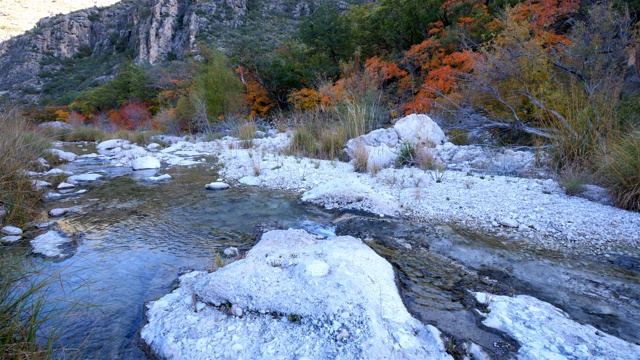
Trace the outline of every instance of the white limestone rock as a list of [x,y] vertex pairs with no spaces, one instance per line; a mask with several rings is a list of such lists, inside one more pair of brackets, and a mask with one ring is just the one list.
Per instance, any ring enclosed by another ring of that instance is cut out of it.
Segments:
[[503,226],[513,228],[518,228],[520,224],[515,220],[511,218],[506,217],[499,220],[498,219],[498,223]]
[[23,238],[22,237],[21,235],[17,235],[13,236],[5,236],[0,238],[0,242],[7,243],[14,243],[19,241]]
[[220,181],[216,181],[205,185],[205,189],[210,190],[221,190],[230,188],[230,186],[226,183]]
[[23,230],[18,227],[14,226],[4,226],[0,231],[1,233],[6,235],[13,236],[21,235],[23,234]]
[[379,146],[369,148],[369,153],[367,165],[368,171],[372,171],[372,169],[378,169],[378,170],[390,167],[394,165],[398,159],[398,155],[396,151],[383,143]]
[[241,184],[249,186],[259,186],[262,184],[262,180],[258,177],[254,176],[247,176],[243,177],[238,180]]
[[49,182],[41,180],[32,180],[32,183],[36,190],[41,190],[47,187],[49,187],[53,185]]
[[[147,305],[148,324],[141,329],[141,336],[155,354],[163,358],[182,359],[235,359],[239,357],[252,359],[450,359],[440,339],[438,330],[411,317],[404,306],[397,290],[391,265],[358,239],[346,236],[323,241],[305,231],[291,230],[266,232],[259,243],[243,258],[211,273],[193,272],[181,277],[181,286],[172,293]],[[232,316],[217,307],[224,304],[230,305]],[[194,304],[194,298],[202,300]],[[272,314],[286,314],[281,317]]]
[[398,210],[398,203],[390,196],[376,191],[368,185],[365,185],[356,179],[347,182],[342,179],[336,179],[322,184],[306,192],[301,196],[303,201],[323,206],[328,209],[356,209],[363,210],[382,215],[395,215]]
[[57,156],[62,160],[67,162],[71,162],[76,160],[77,156],[76,154],[70,152],[66,152],[58,149],[53,148],[48,150],[51,153]]
[[59,231],[54,230],[50,230],[43,234],[36,237],[30,242],[33,248],[33,252],[39,254],[49,257],[59,257],[63,256],[63,250],[59,247],[73,241],[70,237],[63,233]]
[[75,187],[75,185],[70,183],[65,182],[61,182],[58,186],[57,189],[60,190],[64,190],[71,189]]
[[102,174],[92,173],[87,173],[83,174],[75,175],[69,177],[66,181],[73,184],[83,182],[90,182],[95,181],[104,176]]
[[44,175],[49,176],[55,176],[64,174],[67,175],[73,175],[73,173],[68,171],[64,171],[64,170],[58,168],[54,168],[44,173]]
[[60,217],[72,212],[73,212],[73,209],[71,208],[56,208],[49,211],[48,214],[51,217]]
[[161,164],[159,160],[154,157],[150,156],[144,156],[134,159],[131,163],[131,167],[132,165],[133,170],[156,169],[160,168]]
[[353,158],[353,154],[357,143],[360,142],[370,148],[373,147],[377,147],[385,144],[387,148],[395,148],[398,144],[398,133],[392,128],[388,129],[379,129],[372,131],[368,134],[357,137],[348,141],[345,147],[345,152],[349,157]]
[[434,146],[444,144],[446,140],[446,136],[442,130],[429,116],[421,114],[412,114],[400,119],[395,123],[394,128],[398,134],[400,142],[405,142],[417,145],[427,145]]
[[131,144],[129,141],[120,139],[113,139],[102,142],[96,146],[96,148],[99,154],[111,156],[120,151],[125,147]]
[[494,295],[483,293],[474,293],[479,302],[488,304],[489,311],[482,323],[486,326],[504,331],[519,342],[521,346],[518,352],[518,360],[555,359],[640,359],[640,346],[625,341],[605,333],[589,325],[583,325],[571,320],[566,313],[550,304],[529,296],[521,295],[511,297]]
[[162,174],[162,175],[147,177],[147,180],[155,182],[171,180],[173,178],[168,174]]

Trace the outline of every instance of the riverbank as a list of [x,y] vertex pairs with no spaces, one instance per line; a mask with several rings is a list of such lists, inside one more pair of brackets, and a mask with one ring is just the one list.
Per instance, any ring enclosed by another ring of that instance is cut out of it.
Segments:
[[[376,174],[354,172],[352,165],[346,162],[311,159],[285,155],[291,136],[285,132],[269,137],[253,140],[252,148],[244,149],[242,141],[228,137],[208,142],[165,138],[173,145],[159,151],[147,151],[148,155],[170,164],[179,164],[185,160],[176,161],[176,155],[188,155],[195,159],[202,156],[215,155],[223,180],[242,187],[244,183],[270,188],[292,191],[300,194],[302,199],[329,208],[360,209],[383,215],[400,216],[416,222],[436,222],[518,243],[533,250],[550,250],[583,255],[622,255],[637,254],[640,243],[640,213],[627,211],[582,198],[566,195],[557,182],[550,178],[537,179],[479,173],[471,171],[437,170],[425,171],[415,168],[389,168],[381,170]],[[130,160],[115,154],[111,162],[128,167]],[[187,166],[198,162],[186,160]]]
[[[361,209],[388,217],[393,216],[403,218],[409,222],[443,223],[458,228],[466,227],[475,233],[493,236],[508,244],[510,248],[533,249],[554,249],[545,242],[536,243],[525,236],[537,233],[544,234],[542,225],[552,221],[563,221],[583,231],[594,231],[599,236],[616,233],[575,221],[576,215],[585,218],[592,212],[597,219],[602,217],[597,209],[604,209],[628,222],[622,224],[623,231],[611,240],[610,251],[600,252],[608,255],[625,254],[633,260],[638,257],[633,251],[625,252],[624,246],[632,246],[635,240],[631,237],[637,215],[583,199],[567,197],[552,179],[528,179],[465,171],[423,171],[415,168],[383,169],[375,175],[355,173],[351,164],[337,161],[323,161],[284,155],[290,138],[288,134],[273,134],[272,136],[254,140],[251,148],[245,149],[246,143],[232,138],[203,142],[174,138],[162,138],[163,145],[151,144],[143,148],[123,141],[112,141],[98,146],[98,154],[83,154],[78,159],[93,159],[98,163],[120,166],[114,172],[131,173],[134,181],[146,184],[160,178],[171,183],[181,178],[172,166],[194,166],[199,173],[197,185],[188,191],[199,195],[226,197],[246,186],[258,186],[268,189],[282,189],[295,194],[300,199],[329,208],[344,209]],[[551,214],[533,212],[533,216],[524,216],[531,205],[546,198],[548,204],[561,204],[564,208],[550,208]],[[549,351],[560,354],[600,354],[600,348],[555,349],[549,346]],[[545,332],[546,313],[540,317],[522,322],[512,315],[506,314],[516,325],[533,323],[534,328]],[[554,280],[572,279],[566,283],[575,283],[576,278],[568,273],[571,269],[551,266],[546,273],[559,275]],[[529,344],[537,335],[524,334],[516,327],[502,329],[512,331],[518,342]],[[567,255],[574,253],[599,253],[599,248],[586,247],[561,248]],[[205,190],[205,183],[228,183],[233,190]],[[558,231],[559,236],[548,236],[548,244],[561,244],[567,232]],[[460,336],[459,332],[443,321],[438,327],[444,332]],[[584,311],[622,315],[622,312],[603,307]],[[639,352],[636,346],[626,346],[620,353],[632,356]],[[515,274],[530,268],[514,269],[507,264],[495,267]],[[179,333],[184,333],[183,324],[170,322],[166,325]],[[582,328],[573,325],[580,321],[573,317],[566,333]],[[572,217],[557,219],[552,217],[563,212],[567,208]],[[185,296],[180,304],[190,304],[193,300],[186,288]],[[493,315],[500,315],[511,308],[490,310]],[[616,294],[632,294],[635,290],[616,289]],[[636,313],[634,300],[629,300],[631,313]],[[131,171],[139,166],[152,168],[144,171]],[[522,202],[515,210],[509,211],[509,205]],[[85,171],[101,173],[101,169],[90,167]],[[525,306],[535,310],[536,304],[533,300]],[[420,256],[420,248],[414,244],[413,251]],[[605,285],[618,282],[598,279]],[[177,305],[168,307],[166,311],[176,311]],[[462,248],[455,246],[450,250],[464,252]],[[529,310],[516,311],[526,317]],[[611,291],[610,287],[604,286],[601,290]],[[549,281],[556,290],[557,282]],[[477,224],[488,227],[485,232]],[[166,177],[167,172],[177,177]],[[155,332],[162,333],[154,324]],[[630,296],[624,299],[633,299],[638,297]],[[545,292],[537,292],[544,297]]]

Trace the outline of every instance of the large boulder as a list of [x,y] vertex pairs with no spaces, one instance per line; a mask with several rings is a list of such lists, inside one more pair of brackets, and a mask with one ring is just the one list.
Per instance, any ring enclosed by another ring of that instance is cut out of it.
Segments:
[[387,146],[387,145],[383,143],[379,146],[372,147],[368,149],[368,160],[367,165],[368,171],[372,171],[375,169],[382,169],[387,168],[392,166],[396,163],[398,158],[398,154],[396,150]]
[[451,359],[444,349],[438,330],[411,317],[404,306],[397,290],[391,265],[359,240],[348,236],[324,240],[302,230],[270,231],[263,235],[261,241],[241,259],[211,273],[194,272],[181,277],[179,289],[148,305],[147,314],[149,321],[141,331],[141,336],[155,354],[163,358],[180,359]]
[[432,147],[444,144],[446,140],[446,136],[442,130],[429,116],[421,114],[412,114],[400,119],[395,123],[394,128],[398,135],[400,142],[409,143],[418,146],[428,146]]
[[347,143],[345,149],[346,154],[353,159],[353,154],[357,143],[359,142],[365,145],[370,148],[385,145],[389,148],[395,148],[398,144],[398,135],[396,131],[392,128],[386,129],[380,129],[374,130],[367,134],[359,136],[353,139],[350,139]]

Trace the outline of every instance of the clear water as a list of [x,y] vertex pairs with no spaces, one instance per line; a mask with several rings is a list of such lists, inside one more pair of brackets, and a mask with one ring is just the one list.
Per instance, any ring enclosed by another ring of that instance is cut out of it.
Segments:
[[79,239],[74,255],[61,261],[42,260],[48,272],[59,273],[60,280],[52,290],[50,296],[52,302],[78,305],[64,321],[60,343],[66,349],[81,348],[79,359],[146,359],[145,353],[137,346],[137,332],[143,321],[143,309],[146,302],[157,299],[169,292],[179,274],[190,269],[205,269],[212,266],[215,253],[231,246],[247,251],[254,243],[260,228],[281,228],[294,227],[320,233],[331,233],[330,214],[316,208],[299,204],[293,195],[253,188],[234,188],[222,191],[204,191],[204,184],[216,180],[216,175],[206,166],[164,171],[174,176],[172,181],[155,184],[136,179],[139,175],[124,169],[110,169],[92,161],[70,165],[69,169],[77,173],[98,170],[106,170],[106,180],[85,187],[91,191],[85,195],[47,204],[49,208],[81,205],[84,213],[57,221],[65,232],[76,234]]

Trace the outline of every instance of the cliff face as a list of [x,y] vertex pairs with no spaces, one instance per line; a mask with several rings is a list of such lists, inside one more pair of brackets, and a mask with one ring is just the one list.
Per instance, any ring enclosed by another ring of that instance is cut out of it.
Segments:
[[53,16],[57,14],[66,14],[83,9],[94,7],[99,7],[110,6],[120,1],[118,0],[0,0],[0,42],[21,34],[30,29],[32,29],[41,18]]
[[[60,91],[68,91],[70,85],[75,92],[104,80],[123,59],[130,58],[137,62],[154,64],[165,60],[182,59],[195,47],[196,42],[202,41],[213,47],[226,47],[249,40],[275,45],[275,39],[285,37],[293,31],[298,20],[307,16],[321,3],[331,3],[341,10],[347,10],[350,3],[363,2],[359,0],[342,1],[331,0],[126,0],[106,8],[93,8],[40,20],[34,29],[0,44],[0,96],[35,101],[42,95],[50,97],[61,96]],[[78,63],[85,64],[80,72]]]
[[[123,53],[139,62],[147,62],[153,64],[168,58],[183,58],[194,45],[200,28],[212,15],[220,14],[229,19],[239,19],[246,11],[246,0],[216,0],[212,1],[192,0],[151,0],[148,2],[124,1],[108,8],[101,9],[93,8],[41,20],[33,30],[4,42],[0,44],[0,93],[2,95],[36,97],[44,82],[39,75],[58,71],[62,66],[59,60]],[[200,19],[196,12],[207,15]]]

